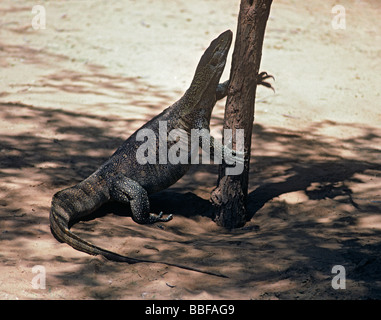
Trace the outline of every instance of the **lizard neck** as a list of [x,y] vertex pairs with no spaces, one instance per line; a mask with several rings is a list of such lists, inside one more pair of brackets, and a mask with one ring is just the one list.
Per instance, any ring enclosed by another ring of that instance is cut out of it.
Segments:
[[196,125],[204,121],[208,126],[213,108],[217,100],[216,95],[219,82],[226,63],[227,56],[232,40],[232,32],[229,30],[222,34],[212,42],[201,58],[194,75],[191,85],[184,95],[178,102],[178,107],[176,111],[179,113],[178,117],[192,128],[200,127]]
[[188,90],[183,97],[179,102],[181,106],[179,109],[179,117],[185,123],[187,128],[191,129],[196,128],[201,128],[209,125],[210,120],[213,109],[216,102],[216,92],[217,84],[215,85],[209,84],[206,89],[202,88],[199,89],[204,91],[200,99],[195,101],[194,96],[195,96],[192,90]]

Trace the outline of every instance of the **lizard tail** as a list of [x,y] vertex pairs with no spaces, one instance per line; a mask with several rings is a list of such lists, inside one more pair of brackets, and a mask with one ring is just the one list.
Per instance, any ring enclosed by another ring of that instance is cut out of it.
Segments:
[[206,274],[225,278],[229,278],[224,275],[206,271],[204,271],[194,268],[178,264],[133,258],[115,253],[99,247],[82,239],[69,230],[69,220],[64,218],[68,214],[60,214],[61,208],[55,204],[53,199],[53,201],[50,213],[50,227],[53,234],[59,241],[67,243],[75,249],[92,255],[103,255],[106,259],[117,262],[124,262],[129,264],[142,263],[159,263],[188,270]]
[[107,250],[103,249],[84,240],[79,237],[69,230],[69,223],[61,216],[57,212],[53,205],[50,214],[50,227],[53,234],[59,241],[67,243],[75,249],[86,253],[92,255],[101,255],[112,261],[125,262],[132,264],[139,262],[144,262],[139,260],[123,256]]

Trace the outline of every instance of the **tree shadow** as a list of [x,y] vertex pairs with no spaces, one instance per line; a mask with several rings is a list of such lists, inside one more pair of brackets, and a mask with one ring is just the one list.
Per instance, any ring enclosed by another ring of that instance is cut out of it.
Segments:
[[[351,298],[381,298],[380,267],[380,233],[379,219],[381,208],[379,191],[381,173],[380,130],[360,123],[313,122],[306,130],[291,130],[254,124],[252,159],[249,173],[250,189],[247,206],[250,220],[245,227],[230,231],[215,226],[212,221],[213,208],[208,200],[210,192],[216,184],[217,165],[198,165],[172,187],[150,197],[152,211],[175,215],[173,223],[143,226],[122,218],[130,215],[128,206],[110,202],[73,227],[82,235],[107,247],[116,242],[118,251],[148,259],[175,262],[228,274],[230,279],[225,281],[209,279],[202,275],[179,272],[182,278],[181,286],[196,294],[202,292],[228,299],[235,294],[249,297],[254,288],[260,288],[263,298],[344,298],[349,291]],[[59,284],[76,286],[90,297],[123,298],[128,290],[148,285],[146,280],[166,279],[168,270],[156,268],[161,274],[155,278],[148,267],[126,266],[100,261],[84,255],[79,258],[59,256],[49,245],[48,211],[51,198],[56,191],[76,184],[97,169],[134,130],[176,100],[174,96],[181,96],[181,92],[168,92],[141,79],[111,74],[103,66],[85,63],[80,70],[71,70],[62,66],[70,57],[52,52],[1,42],[0,55],[45,68],[56,67],[51,72],[31,83],[16,83],[13,87],[21,92],[21,101],[3,100],[11,96],[8,91],[1,92],[0,119],[2,123],[0,145],[0,225],[0,239],[5,243],[0,257],[4,265],[18,264],[21,256],[34,264],[59,262],[65,265],[78,265],[74,271],[54,274]],[[24,103],[22,96],[39,95],[71,95],[79,100],[75,106],[59,107]],[[340,263],[347,268],[348,290],[340,293],[331,288],[331,267]],[[337,127],[358,132],[350,138],[341,139],[326,133],[328,129]],[[42,236],[49,246],[39,251],[30,246]],[[100,277],[103,273],[113,277],[115,288],[111,290]],[[286,196],[292,193],[305,196],[301,201],[290,202]],[[221,129],[223,119],[214,116],[213,120]],[[8,9],[30,11],[29,7]],[[127,278],[132,277],[136,284],[131,284]],[[172,291],[181,294],[180,286]]]
[[[274,198],[287,193],[298,191],[304,191],[310,200],[316,200],[328,198],[333,199],[339,196],[345,196],[357,209],[358,205],[353,201],[352,196],[353,192],[350,188],[340,183],[353,180],[355,175],[366,172],[368,170],[372,170],[381,171],[381,165],[375,163],[364,161],[342,159],[341,161],[321,161],[313,162],[302,165],[295,164],[291,169],[287,169],[284,174],[288,176],[281,182],[263,184],[249,194],[248,199],[248,205],[250,208],[249,220],[253,218],[254,214],[263,207],[266,203]],[[317,188],[313,190],[308,190],[312,183],[317,183]]]
[[[172,213],[191,224],[191,229],[181,225],[141,226],[133,224],[129,218],[121,225],[116,220],[130,215],[128,207],[113,202],[104,206],[75,228],[81,236],[119,241],[129,235],[129,239],[140,239],[144,245],[139,251],[138,257],[187,264],[200,268],[208,266],[219,272],[228,274],[232,280],[222,285],[230,290],[240,290],[244,292],[259,282],[273,281],[281,283],[288,280],[297,287],[265,290],[262,297],[293,298],[346,298],[343,294],[331,289],[325,291],[320,287],[322,282],[329,286],[331,279],[330,268],[337,263],[347,267],[347,278],[356,298],[380,298],[381,285],[374,275],[380,272],[379,265],[380,252],[379,229],[357,228],[365,218],[379,215],[381,211],[376,192],[367,179],[380,177],[379,152],[377,148],[380,137],[376,128],[361,127],[363,134],[347,142],[345,149],[350,149],[353,154],[348,159],[339,154],[344,148],[338,145],[338,141],[330,142],[313,130],[306,132],[286,132],[277,128],[265,128],[256,124],[253,139],[253,155],[250,174],[251,191],[248,197],[248,210],[252,221],[245,227],[228,232],[224,230],[206,228],[205,222],[211,219],[213,209],[206,196],[216,183],[217,165],[198,165],[172,187],[150,197],[153,212]],[[28,171],[36,174],[27,179],[40,182],[39,190],[46,193],[75,184],[93,172],[122,142],[124,138],[116,138],[109,133],[108,128],[121,124],[124,120],[100,117],[84,113],[75,113],[59,109],[50,109],[17,103],[1,104],[2,120],[10,123],[21,122],[28,124],[38,119],[46,122],[46,126],[61,134],[68,134],[67,138],[41,137],[38,133],[17,135],[10,133],[2,136],[0,161],[2,169],[0,173],[1,183],[6,185],[12,181],[19,181]],[[19,196],[9,189],[1,205],[6,215],[1,220],[13,224],[2,235],[2,239],[12,242],[20,248],[19,237],[33,239],[40,233],[40,223],[48,224],[47,214],[36,223],[30,214],[23,215],[24,209],[15,212],[9,204]],[[325,223],[319,222],[317,217],[309,213],[312,209],[310,202],[319,207],[327,201],[341,212]],[[76,274],[87,273],[91,267],[117,275],[122,267],[94,262],[89,267],[84,258],[78,261],[68,260],[81,266]],[[289,204],[277,198],[293,192],[302,192],[306,197],[306,203]],[[82,283],[93,287],[93,297],[98,296],[101,284],[89,277],[84,277]],[[220,295],[221,284],[207,289],[200,285],[193,290],[206,290],[211,294]],[[120,288],[104,294],[108,297],[124,297],[124,290]],[[75,274],[65,274],[56,277],[67,283]],[[276,272],[270,265],[279,260],[283,266]],[[360,193],[352,188],[359,185],[367,186]],[[325,247],[334,238],[338,245]],[[83,126],[89,118],[93,121],[92,125]],[[196,195],[200,188],[204,188],[203,196]],[[254,262],[255,272],[249,271]],[[199,227],[199,219],[206,219]],[[273,224],[273,231],[267,224]],[[222,251],[223,255],[215,254]]]

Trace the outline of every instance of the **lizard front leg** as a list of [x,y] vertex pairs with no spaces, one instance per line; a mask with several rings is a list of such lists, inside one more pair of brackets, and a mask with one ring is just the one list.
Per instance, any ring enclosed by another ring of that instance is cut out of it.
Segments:
[[230,80],[228,80],[222,83],[218,84],[216,91],[216,100],[218,100],[222,99],[227,96],[229,83],[230,83]]
[[230,148],[226,145],[223,145],[220,140],[215,139],[213,136],[210,136],[210,151],[214,158],[216,154],[221,155],[222,155],[222,157],[227,163],[232,164],[236,163],[237,164],[242,164],[244,163],[244,159],[245,153],[242,151],[238,150],[234,150]]
[[132,214],[132,219],[136,222],[140,224],[151,224],[157,222],[166,222],[172,220],[172,214],[165,218],[163,218],[163,214],[162,212],[158,215],[150,213],[150,209],[149,200],[147,192],[139,183],[132,179],[126,177],[122,175],[117,175],[114,179],[110,188],[110,194],[112,199],[119,202],[125,203],[129,203],[131,208]]
[[271,84],[265,81],[266,79],[273,78],[271,79],[275,80],[274,76],[270,75],[266,72],[262,72],[258,74],[257,79],[257,85],[262,85],[271,89],[275,92],[275,90]]
[[[222,99],[227,96],[228,92],[228,88],[230,81],[231,80],[224,81],[226,82],[221,83],[217,86],[216,93],[216,100],[218,100]],[[262,85],[273,90],[275,93],[275,90],[271,84],[265,81],[266,80],[270,78],[274,79],[275,80],[274,76],[270,75],[266,72],[262,72],[258,74],[257,79],[257,85]]]
[[221,141],[213,137],[207,129],[199,130],[199,144],[203,150],[209,154],[209,157],[213,157],[214,161],[218,163],[223,159],[229,164],[243,164],[245,155],[244,151],[238,150],[234,150],[230,148],[226,145],[223,145]]

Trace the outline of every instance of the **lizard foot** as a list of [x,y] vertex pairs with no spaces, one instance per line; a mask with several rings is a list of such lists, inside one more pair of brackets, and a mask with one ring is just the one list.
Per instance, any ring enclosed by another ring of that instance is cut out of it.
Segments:
[[242,151],[233,150],[227,147],[225,147],[227,152],[224,153],[224,158],[226,163],[230,164],[243,165],[245,161],[246,152],[240,152]]
[[158,215],[154,214],[150,214],[150,223],[161,222],[167,222],[173,219],[173,215],[171,214],[169,215],[165,218],[163,218],[163,212],[160,212]]
[[273,78],[271,79],[275,80],[274,76],[270,75],[266,72],[262,72],[258,74],[257,81],[257,85],[262,85],[271,89],[275,92],[275,90],[271,84],[265,81],[266,79]]

